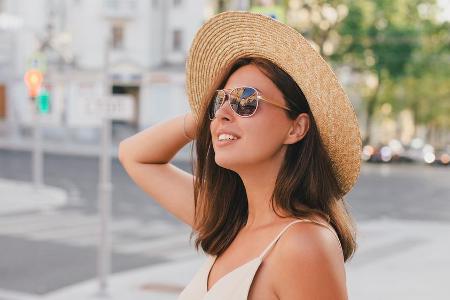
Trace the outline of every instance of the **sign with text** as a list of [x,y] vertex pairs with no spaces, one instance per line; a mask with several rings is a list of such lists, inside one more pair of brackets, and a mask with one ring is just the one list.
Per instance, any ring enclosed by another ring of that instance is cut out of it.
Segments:
[[78,83],[72,85],[69,100],[67,112],[67,123],[69,127],[101,127],[102,116],[115,120],[132,120],[135,112],[135,102],[132,95],[125,94],[105,96],[103,95],[104,89],[102,83]]
[[112,95],[108,97],[103,97],[95,98],[91,99],[85,103],[86,114],[97,118],[100,117],[105,117],[114,120],[122,120],[127,121],[132,119],[134,115],[134,105],[133,96],[124,94],[126,95]]

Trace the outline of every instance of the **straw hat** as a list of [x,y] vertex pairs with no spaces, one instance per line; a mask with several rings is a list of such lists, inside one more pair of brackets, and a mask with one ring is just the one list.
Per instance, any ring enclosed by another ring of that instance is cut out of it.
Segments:
[[332,165],[342,190],[346,193],[352,188],[359,174],[361,159],[361,147],[362,143],[357,120],[353,107],[331,68],[302,35],[292,28],[270,17],[261,14],[242,11],[228,11],[216,15],[203,24],[196,34],[189,51],[186,63],[186,87],[189,103],[196,118],[207,100],[206,94],[224,69],[231,63],[239,58],[249,56],[266,58],[288,73],[302,90],[307,99],[325,147],[331,159]]

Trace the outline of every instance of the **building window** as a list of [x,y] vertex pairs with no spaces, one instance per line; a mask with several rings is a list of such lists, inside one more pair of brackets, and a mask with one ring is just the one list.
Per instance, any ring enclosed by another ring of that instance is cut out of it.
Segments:
[[175,29],[173,32],[173,50],[176,51],[181,51],[182,49],[182,31],[179,29]]
[[112,48],[115,49],[123,49],[124,47],[124,28],[123,24],[113,24],[112,27]]
[[182,0],[173,0],[173,5],[174,7],[178,6],[182,4]]

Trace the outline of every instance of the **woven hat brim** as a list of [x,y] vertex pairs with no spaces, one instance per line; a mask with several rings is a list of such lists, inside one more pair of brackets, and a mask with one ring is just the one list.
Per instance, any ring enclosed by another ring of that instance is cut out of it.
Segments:
[[205,95],[222,71],[238,58],[245,57],[260,57],[268,59],[289,74],[296,82],[302,90],[306,97],[317,125],[322,140],[331,160],[332,165],[344,195],[352,188],[359,174],[361,165],[361,147],[362,143],[357,118],[352,105],[334,73],[330,67],[302,35],[292,28],[270,17],[261,14],[241,11],[228,11],[216,15],[208,20],[198,31],[195,36],[188,54],[186,65],[186,89],[189,102],[193,112],[197,116],[206,103]]

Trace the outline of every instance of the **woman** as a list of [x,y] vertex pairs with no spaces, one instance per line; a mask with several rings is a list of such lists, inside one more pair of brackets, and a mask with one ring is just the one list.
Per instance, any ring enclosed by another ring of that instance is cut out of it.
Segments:
[[[123,141],[119,148],[119,158],[126,170],[136,183],[171,213],[190,226],[197,235],[196,246],[208,254],[208,259],[180,295],[180,299],[347,299],[346,279],[344,263],[356,250],[355,231],[342,197],[351,189],[359,173],[361,140],[355,114],[351,105],[331,69],[299,34],[284,24],[263,15],[245,12],[225,12],[214,17],[204,24],[194,39],[187,62],[187,89],[192,112],[153,126]],[[196,155],[193,176],[168,163],[190,139],[195,139]]]

